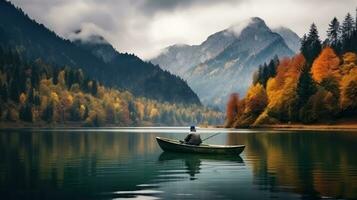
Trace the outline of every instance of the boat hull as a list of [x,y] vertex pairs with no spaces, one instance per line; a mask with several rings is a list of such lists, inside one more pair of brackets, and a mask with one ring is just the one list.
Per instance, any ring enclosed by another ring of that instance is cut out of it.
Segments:
[[177,140],[174,140],[166,138],[156,137],[156,139],[159,145],[163,151],[174,152],[186,153],[205,154],[227,154],[231,155],[234,154],[238,155],[244,150],[245,146],[243,145],[226,146],[220,145],[212,145],[202,144],[197,146],[195,145],[190,145],[181,143]]

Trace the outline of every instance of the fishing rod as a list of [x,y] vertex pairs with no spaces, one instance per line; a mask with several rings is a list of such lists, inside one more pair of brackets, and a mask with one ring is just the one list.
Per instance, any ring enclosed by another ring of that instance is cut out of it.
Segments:
[[217,135],[221,133],[222,132],[218,132],[202,140],[202,142]]

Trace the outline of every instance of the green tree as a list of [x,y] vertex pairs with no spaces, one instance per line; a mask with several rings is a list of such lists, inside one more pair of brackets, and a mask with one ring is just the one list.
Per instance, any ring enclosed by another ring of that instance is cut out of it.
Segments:
[[342,44],[343,52],[353,51],[354,47],[357,45],[353,43],[353,42],[355,38],[353,37],[355,34],[355,32],[354,21],[350,13],[347,13],[342,24],[341,30],[342,34]]
[[97,96],[98,92],[98,85],[96,80],[92,81],[91,93],[93,96]]
[[328,45],[332,47],[336,52],[340,52],[340,35],[341,33],[340,24],[336,17],[335,16],[331,22],[330,21],[329,27],[327,33],[327,35]]
[[41,117],[42,119],[43,120],[49,123],[51,123],[53,121],[54,111],[54,106],[53,102],[52,102],[48,104],[42,113]]
[[320,54],[322,46],[319,37],[317,28],[315,24],[314,23],[310,26],[310,30],[308,36],[304,36],[302,40],[301,47],[301,52],[304,56],[309,66],[310,65],[311,65],[314,59]]
[[303,68],[303,69],[298,80],[297,88],[298,102],[299,107],[301,107],[305,104],[306,104],[308,100],[316,91],[317,90],[316,87],[315,83],[312,78],[310,72],[309,68],[305,65]]
[[32,105],[28,103],[22,106],[21,107],[19,112],[19,116],[21,120],[28,122],[33,122]]

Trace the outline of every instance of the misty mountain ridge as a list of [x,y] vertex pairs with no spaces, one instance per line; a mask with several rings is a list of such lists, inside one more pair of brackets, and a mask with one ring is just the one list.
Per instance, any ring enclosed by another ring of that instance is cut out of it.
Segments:
[[[203,103],[222,107],[222,109],[227,97],[231,92],[238,92],[243,95],[252,81],[252,75],[259,65],[267,62],[275,56],[282,57],[286,57],[294,55],[294,51],[289,48],[283,37],[269,28],[261,18],[254,17],[233,25],[226,29],[209,36],[202,44],[190,46],[188,45],[175,45],[168,47],[162,54],[151,60],[155,64],[159,64],[161,67],[181,76],[188,81],[188,83],[199,96]],[[291,36],[286,33],[286,37]],[[290,40],[294,41],[294,37]]]
[[[55,33],[44,26],[29,18],[22,10],[17,8],[7,1],[0,0],[0,47],[6,49],[10,49],[20,54],[25,59],[32,61],[40,58],[48,63],[63,67],[81,68],[90,77],[98,80],[107,86],[129,91],[137,96],[141,96],[167,102],[189,104],[200,104],[200,100],[187,84],[186,82],[179,77],[161,69],[159,66],[143,61],[135,55],[119,53],[100,35],[91,35],[85,40],[75,40],[74,42],[60,37]],[[83,34],[82,30],[79,29],[74,32],[74,36]]]
[[291,29],[284,27],[281,26],[273,29],[272,30],[277,33],[281,36],[282,36],[288,47],[296,53],[298,53],[300,50],[301,40],[299,36],[294,32]]

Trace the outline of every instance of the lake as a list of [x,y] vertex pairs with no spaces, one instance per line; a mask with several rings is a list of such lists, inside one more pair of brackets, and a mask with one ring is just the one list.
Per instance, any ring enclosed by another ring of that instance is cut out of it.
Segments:
[[82,199],[236,199],[314,199],[322,198],[341,199],[357,199],[357,132],[299,131],[242,130],[210,129],[199,129],[202,139],[219,131],[223,133],[205,141],[212,144],[243,144],[247,147],[240,156],[204,156],[169,153],[163,153],[155,140],[156,136],[183,139],[187,132],[187,128],[174,127],[172,128],[129,128],[87,129],[40,129],[4,130],[0,131],[0,190],[2,199],[63,199],[67,198]]

